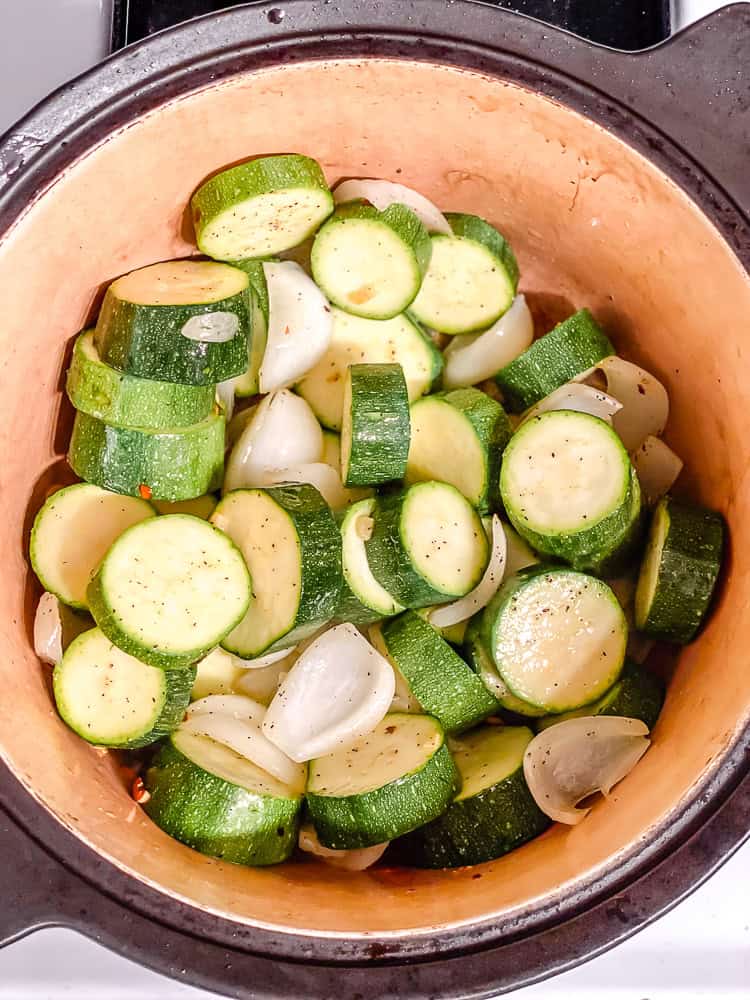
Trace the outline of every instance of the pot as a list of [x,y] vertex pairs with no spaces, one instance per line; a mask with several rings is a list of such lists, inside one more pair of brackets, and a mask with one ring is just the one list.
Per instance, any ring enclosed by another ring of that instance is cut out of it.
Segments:
[[[635,55],[604,49],[532,20],[472,2],[288,3],[239,7],[185,24],[127,49],[53,95],[5,136],[0,147],[0,286],[3,301],[0,460],[2,584],[0,591],[0,850],[4,889],[0,941],[50,923],[69,925],[158,970],[237,997],[487,997],[570,967],[630,934],[698,885],[746,837],[750,802],[750,682],[745,662],[750,633],[749,347],[750,265],[750,93],[742,74],[750,48],[750,8],[735,4],[661,46]],[[71,416],[61,392],[66,345],[95,312],[103,285],[121,272],[195,251],[185,209],[191,193],[210,171],[252,154],[294,150],[317,157],[332,181],[348,175],[389,177],[412,185],[446,208],[481,213],[502,228],[519,254],[523,288],[543,323],[589,305],[624,353],[667,383],[673,407],[668,440],[686,462],[685,487],[695,499],[722,510],[728,522],[732,550],[711,621],[699,639],[680,654],[649,754],[578,828],[559,827],[495,863],[449,872],[377,870],[351,876],[306,861],[265,869],[240,868],[201,856],[167,837],[134,805],[114,760],[68,732],[53,710],[47,675],[30,648],[31,621],[39,590],[26,561],[29,523],[50,485],[60,481]]]

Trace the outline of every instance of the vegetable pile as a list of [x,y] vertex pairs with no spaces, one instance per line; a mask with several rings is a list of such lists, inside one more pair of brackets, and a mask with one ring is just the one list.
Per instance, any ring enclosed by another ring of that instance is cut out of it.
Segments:
[[199,257],[150,265],[116,279],[107,289],[96,327],[78,335],[66,388],[76,413],[68,460],[81,482],[52,493],[36,516],[30,543],[31,563],[44,588],[34,628],[36,653],[54,666],[54,696],[60,716],[82,738],[98,746],[138,751],[143,768],[136,798],[162,830],[198,851],[236,863],[262,865],[286,861],[297,848],[344,870],[363,870],[388,853],[405,865],[438,868],[480,863],[502,856],[558,822],[577,823],[588,813],[578,803],[624,778],[646,751],[665,693],[645,662],[653,639],[687,644],[705,621],[721,566],[724,529],[720,515],[671,497],[683,464],[663,440],[670,400],[657,378],[617,355],[606,333],[585,307],[539,337],[519,285],[519,267],[508,241],[484,218],[442,211],[410,188],[382,180],[347,180],[330,191],[318,163],[299,154],[259,158],[216,174],[191,199]]

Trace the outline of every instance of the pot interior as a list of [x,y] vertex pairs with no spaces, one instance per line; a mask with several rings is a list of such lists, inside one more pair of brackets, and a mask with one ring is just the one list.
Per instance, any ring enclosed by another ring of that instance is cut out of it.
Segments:
[[[584,879],[593,879],[673,817],[750,716],[750,680],[744,659],[750,640],[750,535],[747,347],[750,280],[709,220],[666,176],[617,139],[577,113],[506,81],[434,64],[374,60],[295,64],[243,75],[176,100],[111,137],[71,167],[22,217],[0,244],[2,379],[0,434],[0,552],[4,569],[0,591],[0,737],[4,759],[27,787],[63,824],[122,869],[183,899],[241,921],[310,932],[382,933],[433,929],[495,916],[499,921]],[[191,192],[208,173],[253,154],[300,151],[321,160],[331,183],[344,176],[384,177],[413,186],[445,209],[479,213],[507,234],[520,260],[522,289],[532,299],[540,333],[577,307],[590,307],[624,355],[651,370],[668,385],[673,408],[667,438],[687,464],[680,489],[726,514],[732,557],[708,628],[680,656],[651,749],[632,775],[577,828],[559,826],[503,859],[471,869],[440,872],[341,874],[309,861],[267,869],[240,868],[203,857],[167,837],[135,806],[111,757],[88,747],[59,721],[50,698],[48,668],[40,666],[31,648],[31,621],[39,590],[26,559],[29,523],[50,484],[60,481],[72,413],[61,391],[72,338],[92,316],[103,284],[134,267],[195,252],[185,211]]]

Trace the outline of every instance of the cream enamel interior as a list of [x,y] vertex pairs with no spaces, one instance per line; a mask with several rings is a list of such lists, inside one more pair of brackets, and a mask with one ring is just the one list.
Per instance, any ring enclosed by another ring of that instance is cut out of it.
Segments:
[[[3,383],[0,466],[4,518],[0,519],[3,584],[0,590],[0,738],[3,757],[24,784],[63,824],[121,868],[193,904],[243,921],[308,932],[397,933],[409,929],[431,935],[435,928],[492,918],[495,925],[531,902],[555,897],[647,843],[650,832],[674,813],[750,718],[750,683],[745,652],[750,642],[750,475],[748,339],[750,280],[712,224],[678,188],[634,151],[578,114],[510,83],[457,69],[403,61],[291,64],[244,75],[176,101],[123,129],[65,173],[1,242]],[[245,870],[203,857],[165,836],[140,812],[128,823],[133,806],[113,761],[92,751],[54,716],[44,669],[31,651],[31,624],[39,590],[27,563],[28,523],[52,483],[58,482],[72,417],[60,391],[67,344],[93,316],[102,285],[124,271],[194,252],[182,220],[193,188],[218,167],[258,152],[296,150],[319,158],[331,182],[353,175],[400,179],[445,209],[480,213],[502,230],[518,254],[523,290],[543,331],[576,307],[589,306],[624,354],[664,380],[672,399],[668,441],[687,462],[680,489],[725,513],[730,528],[728,568],[707,630],[681,653],[651,748],[634,771],[577,828],[554,827],[540,838],[496,862],[469,871],[412,873],[405,883],[373,872],[341,873],[314,864]]]

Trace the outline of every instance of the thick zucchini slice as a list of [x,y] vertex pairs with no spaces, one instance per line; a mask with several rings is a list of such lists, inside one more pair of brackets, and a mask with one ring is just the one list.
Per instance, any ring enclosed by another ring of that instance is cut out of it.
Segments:
[[619,546],[630,541],[633,527],[640,513],[640,490],[628,456],[617,434],[601,419],[575,411],[561,410],[547,412],[524,422],[504,451],[500,480],[500,491],[507,514],[517,530],[535,550],[564,560],[581,569],[595,568],[607,561],[611,562]]
[[189,426],[203,420],[211,414],[214,404],[215,391],[213,385],[183,385],[171,382],[140,378],[120,372],[101,361],[94,340],[94,330],[89,330],[80,334],[75,343],[66,385],[68,397],[75,408],[110,424],[134,428],[144,427],[153,429]]
[[633,662],[627,662],[617,682],[598,700],[577,710],[559,715],[552,715],[539,718],[535,725],[537,732],[570,718],[585,716],[607,715],[642,720],[650,731],[657,721],[664,699],[664,691],[659,679],[649,670]]
[[338,309],[332,308],[333,326],[331,345],[323,358],[297,385],[297,391],[310,405],[318,419],[326,427],[340,431],[342,420],[345,374],[350,365],[361,363],[375,364],[396,363],[401,365],[411,402],[428,391],[442,370],[442,355],[427,335],[405,314],[386,321],[373,320],[352,316]]
[[406,475],[406,483],[430,480],[436,480],[453,484],[481,513],[495,508],[499,502],[498,483],[502,453],[511,435],[511,428],[503,407],[479,389],[463,388],[417,400],[411,408],[411,438]]
[[615,353],[612,344],[587,309],[582,309],[556,326],[553,330],[534,342],[525,352],[512,361],[495,376],[506,404],[513,412],[519,413],[532,406],[560,386],[596,365],[603,358]]
[[116,647],[99,628],[92,628],[73,641],[54,670],[53,680],[55,701],[60,715],[69,727],[90,743],[101,746],[133,749],[147,746],[174,731],[183,719],[195,677],[195,669],[177,670],[164,670],[148,665]]
[[311,253],[312,276],[331,302],[351,314],[371,319],[384,320],[397,316],[411,304],[418,292],[430,260],[431,246],[429,234],[414,212],[403,205],[395,204],[382,211],[358,202],[353,202],[338,207],[332,218],[323,225],[315,238]]
[[65,604],[82,609],[87,608],[86,588],[110,545],[129,527],[155,515],[154,508],[143,499],[121,496],[91,484],[79,483],[62,489],[50,496],[37,514],[32,529],[30,543],[30,559],[35,572],[43,586]]
[[205,420],[189,427],[156,430],[122,428],[107,424],[87,414],[78,412],[75,419],[68,455],[70,465],[78,476],[105,489],[124,494],[169,501],[189,500],[218,489],[223,475],[225,419],[222,414],[214,413]]
[[528,703],[514,695],[500,676],[494,661],[485,646],[480,635],[482,615],[481,611],[469,623],[464,640],[463,653],[469,665],[502,708],[517,715],[532,718],[544,716],[544,710]]
[[129,273],[113,282],[106,291],[95,332],[94,341],[102,362],[126,374],[142,378],[199,386],[220,382],[244,373],[248,365],[248,340],[250,333],[248,276],[239,269],[215,262],[180,260],[155,264]]
[[230,538],[205,521],[189,515],[175,514],[150,519],[130,528],[111,546],[87,590],[89,606],[97,625],[116,646],[146,663],[167,669],[190,666],[218,644],[245,615],[251,596],[250,576],[242,557]]
[[425,326],[446,334],[466,334],[491,326],[512,305],[518,282],[518,266],[510,245],[496,229],[480,217],[450,212],[446,216],[453,232],[452,236],[432,235],[432,258],[420,290],[410,309]]
[[232,750],[204,736],[178,730],[162,747],[146,772],[145,785],[151,797],[143,806],[151,819],[169,835],[204,854],[234,863],[257,866],[279,863],[289,859],[296,844],[302,798],[275,778]]
[[542,833],[551,824],[531,797],[523,772],[523,759],[526,748],[533,737],[531,730],[523,726],[482,727],[452,742],[452,752],[462,779],[462,790],[441,816],[405,837],[396,845],[400,861],[421,868],[447,868],[478,864],[498,858]]
[[721,515],[711,510],[678,502],[667,495],[658,503],[651,522],[647,550],[640,570],[635,599],[635,627],[653,637],[684,644],[693,640],[708,610],[721,567],[724,542],[724,524]]
[[459,491],[449,484],[432,481],[418,484],[378,499],[374,512],[373,534],[365,543],[368,562],[375,579],[404,607],[420,607],[442,602],[468,593],[481,579],[489,558],[489,544],[479,516]]
[[407,611],[402,615],[382,625],[382,636],[390,658],[395,664],[424,711],[437,718],[447,733],[469,728],[497,711],[498,703],[471,668],[437,632],[434,628],[414,611]]
[[221,643],[227,650],[245,659],[255,658],[267,650],[290,647],[311,635],[335,615],[342,583],[340,534],[332,513],[319,492],[312,485],[296,484],[261,489],[236,490],[226,495],[212,515],[211,522],[224,531],[235,541],[247,562],[253,581],[253,600],[244,618]]
[[371,733],[345,749],[311,761],[307,790],[307,805],[321,844],[332,849],[350,849],[370,846],[394,839],[438,816],[450,802],[458,785],[458,774],[445,742],[444,733],[438,721],[426,715],[393,713],[386,716]]
[[311,158],[297,154],[287,154],[261,157],[222,171],[202,184],[190,200],[198,248],[204,253],[216,259],[231,261],[252,257],[267,257],[291,248],[302,242],[315,231],[333,210],[333,199],[319,164]]
[[358,364],[349,367],[345,380],[341,442],[341,457],[342,477],[346,487],[374,485],[402,479],[405,472],[409,452],[410,430],[408,393],[402,367],[397,364]]
[[357,624],[368,624],[399,613],[405,609],[380,585],[373,575],[368,563],[365,542],[373,530],[372,517],[376,502],[374,498],[366,498],[352,505],[345,514],[341,523],[343,585],[336,613],[336,619]]
[[491,655],[501,678],[516,697],[553,715],[580,708],[601,697],[618,679],[624,662],[627,639],[627,625],[623,611],[611,589],[601,580],[561,567],[534,567],[509,578],[482,614],[480,637]]

